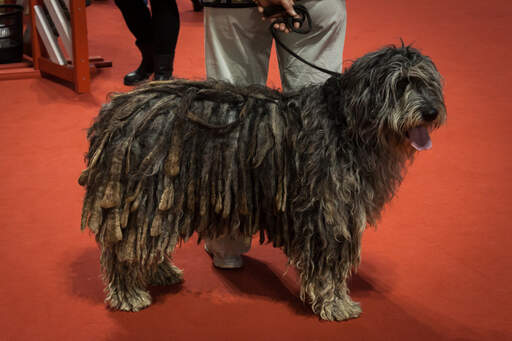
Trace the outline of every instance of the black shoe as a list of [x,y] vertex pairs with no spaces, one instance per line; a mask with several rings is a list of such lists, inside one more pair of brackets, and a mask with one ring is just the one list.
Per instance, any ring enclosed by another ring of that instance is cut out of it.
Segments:
[[142,68],[141,66],[134,71],[127,74],[124,78],[124,85],[131,86],[136,85],[149,79],[152,74],[151,70],[150,72],[149,72],[144,69],[146,68]]
[[203,5],[201,1],[202,0],[192,0],[193,5],[193,9],[195,12],[199,12],[203,10]]
[[155,55],[154,63],[155,69],[154,67],[155,72],[154,79],[156,81],[160,81],[171,80],[173,71],[172,65],[173,61],[173,55]]
[[154,69],[154,55],[153,48],[151,43],[143,43],[136,41],[136,45],[141,53],[142,59],[141,63],[138,68],[134,71],[127,74],[124,78],[124,84],[128,86],[136,85],[149,79],[153,73]]

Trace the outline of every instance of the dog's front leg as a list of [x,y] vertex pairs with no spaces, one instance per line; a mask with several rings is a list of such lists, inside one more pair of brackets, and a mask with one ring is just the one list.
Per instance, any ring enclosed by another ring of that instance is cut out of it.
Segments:
[[359,244],[358,238],[346,238],[340,233],[343,229],[321,223],[326,220],[317,218],[322,216],[322,212],[316,213],[309,212],[302,216],[296,214],[297,221],[302,227],[302,234],[296,234],[294,239],[286,250],[290,263],[296,266],[301,280],[301,299],[305,302],[310,303],[314,313],[319,315],[324,320],[338,321],[358,317],[361,312],[359,304],[352,301],[348,294],[347,281],[353,267],[358,262]]
[[114,251],[110,248],[103,248],[101,251],[101,263],[105,285],[106,298],[105,300],[111,308],[119,310],[130,311],[138,311],[145,308],[150,305],[152,301],[151,296],[147,288],[148,285],[145,274],[141,266],[137,264],[119,261]]
[[311,278],[305,278],[304,274],[299,272],[302,280],[301,291],[301,298],[305,301],[310,301],[312,309],[315,314],[319,315],[321,319],[333,321],[345,320],[358,317],[361,312],[360,305],[352,300],[348,294],[348,289],[346,283],[346,278],[337,278],[336,273],[333,268],[333,271],[326,271]]

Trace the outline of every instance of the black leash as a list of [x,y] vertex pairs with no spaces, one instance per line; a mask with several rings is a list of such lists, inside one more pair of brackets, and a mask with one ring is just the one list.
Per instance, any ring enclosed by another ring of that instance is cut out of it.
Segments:
[[[282,42],[279,38],[277,32],[278,30],[274,28],[274,25],[284,23],[288,29],[292,32],[300,34],[306,34],[310,32],[312,28],[312,21],[309,13],[303,5],[294,5],[293,7],[296,13],[301,17],[295,18],[289,15],[278,19],[270,26],[271,33],[277,44],[287,51],[290,54],[300,61],[320,71],[335,77],[341,77],[341,73],[336,72],[317,66],[301,57],[286,46]],[[284,11],[284,7],[277,5],[264,8],[263,16],[268,17]],[[299,28],[295,28],[295,23],[299,23]]]

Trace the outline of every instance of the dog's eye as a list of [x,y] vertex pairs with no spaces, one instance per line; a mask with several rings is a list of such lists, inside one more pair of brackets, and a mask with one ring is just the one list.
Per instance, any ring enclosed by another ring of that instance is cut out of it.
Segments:
[[398,81],[396,85],[396,92],[397,98],[401,98],[403,95],[409,83],[409,80],[405,78],[403,78]]

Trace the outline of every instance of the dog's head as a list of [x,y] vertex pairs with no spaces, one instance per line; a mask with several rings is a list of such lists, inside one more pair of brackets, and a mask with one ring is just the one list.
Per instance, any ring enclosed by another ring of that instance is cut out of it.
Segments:
[[346,90],[347,104],[355,117],[347,118],[359,122],[355,124],[364,130],[365,126],[378,131],[379,138],[388,143],[409,144],[417,150],[429,149],[432,145],[429,135],[430,131],[442,125],[446,119],[446,110],[442,90],[442,79],[432,60],[414,48],[402,45],[401,47],[389,46],[368,54],[356,60],[344,73],[343,86]]

